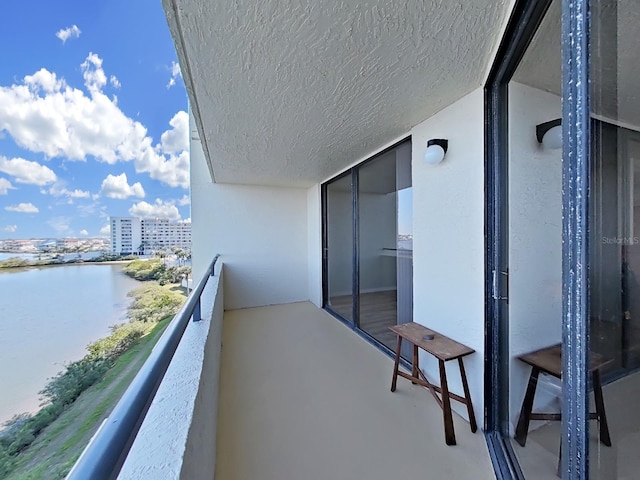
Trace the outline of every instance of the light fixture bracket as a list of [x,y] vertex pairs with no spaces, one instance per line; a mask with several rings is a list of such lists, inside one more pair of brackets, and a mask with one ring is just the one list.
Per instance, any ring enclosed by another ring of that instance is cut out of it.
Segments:
[[433,145],[437,145],[441,147],[444,151],[446,154],[448,147],[448,140],[446,139],[429,139],[427,143],[427,148]]
[[536,138],[539,143],[543,143],[543,139],[546,132],[553,128],[561,125],[561,119],[556,119],[537,125],[536,128]]

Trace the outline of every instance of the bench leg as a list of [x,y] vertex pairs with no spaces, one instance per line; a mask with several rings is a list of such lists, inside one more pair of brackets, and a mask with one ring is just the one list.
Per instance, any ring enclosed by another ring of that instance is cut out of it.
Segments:
[[600,371],[596,369],[592,373],[593,386],[596,410],[599,423],[599,437],[601,442],[605,445],[611,447],[611,442],[603,398],[600,374]]
[[[413,350],[412,371],[412,375],[414,378],[418,378],[419,374],[418,375],[419,367],[419,360],[418,347],[417,345],[413,345]],[[412,382],[412,384],[416,385],[416,382]]]
[[442,406],[443,410],[445,437],[445,441],[447,445],[456,445],[450,399],[446,374],[445,363],[443,360],[439,360],[439,366],[441,386]]
[[398,371],[401,351],[402,341],[402,337],[398,335],[396,352],[396,356],[394,366],[391,388],[391,392],[395,392],[397,383]]
[[516,429],[515,439],[521,446],[525,447],[533,404],[536,389],[538,381],[539,369],[533,366],[531,373],[526,393],[523,402],[520,415]]
[[458,360],[462,381],[464,394],[466,401],[471,430],[474,434],[477,430],[477,425],[475,416],[468,385],[466,374],[462,357],[459,357]]

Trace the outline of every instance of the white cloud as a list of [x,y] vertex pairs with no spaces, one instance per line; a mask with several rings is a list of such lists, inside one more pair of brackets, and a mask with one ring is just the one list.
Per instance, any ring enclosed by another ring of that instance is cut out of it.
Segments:
[[69,190],[64,186],[64,182],[57,182],[48,189],[42,189],[39,191],[43,194],[49,194],[53,196],[58,197],[65,196],[71,199],[74,198],[90,198],[91,196],[90,192],[79,189]]
[[109,79],[111,85],[116,89],[122,88],[121,87],[121,83],[115,75],[111,75]]
[[34,161],[30,161],[20,158],[8,159],[0,155],[0,171],[14,177],[15,181],[19,183],[37,185],[41,186],[53,183],[57,180],[56,174],[49,168]]
[[24,82],[30,91],[32,91],[37,94],[42,91],[47,93],[54,92],[66,87],[65,79],[58,79],[55,73],[47,71],[47,70],[43,68],[32,75],[28,75],[24,77]]
[[182,78],[182,76],[180,66],[178,62],[172,61],[171,68],[170,66],[171,73],[171,77],[167,85],[167,89],[168,89],[175,85],[178,77]]
[[18,228],[17,225],[5,225],[7,226],[3,227],[3,230],[7,232],[12,233],[16,232]]
[[91,217],[109,219],[109,214],[106,206],[102,205],[98,202],[95,201],[87,204],[79,204],[76,209],[77,215],[80,217]]
[[88,231],[85,229],[79,231],[80,235],[86,236],[88,235]]
[[62,29],[55,33],[57,37],[62,40],[63,44],[70,38],[77,38],[81,35],[81,31],[75,24],[65,29]]
[[45,222],[50,226],[59,234],[67,234],[71,233],[70,226],[70,219],[67,217],[55,217]]
[[129,214],[132,216],[146,218],[163,218],[172,220],[176,220],[180,219],[180,214],[177,208],[172,201],[165,202],[160,199],[156,199],[154,204],[151,204],[145,201],[142,201],[133,205],[129,210]]
[[22,83],[0,87],[0,134],[7,132],[19,146],[32,152],[44,154],[48,158],[62,157],[70,161],[86,161],[90,156],[101,162],[113,164],[119,161],[133,161],[136,173],[148,173],[150,177],[172,187],[188,188],[189,162],[188,146],[189,140],[188,115],[184,111],[177,112],[170,122],[170,128],[161,135],[159,142],[155,144],[144,125],[124,114],[118,105],[116,98],[110,98],[102,90],[107,83],[107,77],[102,66],[102,58],[91,52],[81,66],[87,92],[67,85],[65,80],[44,69],[24,78]]
[[11,182],[4,178],[0,178],[0,195],[7,195],[9,190],[14,189],[15,189],[11,183]]
[[185,194],[181,199],[177,200],[177,204],[181,206],[185,206],[190,204],[190,198],[189,196]]
[[110,226],[111,225],[107,224],[100,229],[99,234],[102,235],[106,235],[106,236],[110,235]]
[[160,149],[164,152],[170,154],[176,154],[189,149],[189,120],[188,115],[185,111],[180,111],[173,116],[169,123],[172,129],[165,131],[161,136]]
[[103,180],[101,188],[101,194],[105,195],[106,197],[118,199],[125,199],[131,196],[135,196],[141,198],[145,198],[145,192],[140,182],[136,182],[135,184],[131,185],[128,184],[126,173],[115,176],[110,174]]
[[38,213],[39,209],[31,203],[19,203],[18,205],[14,205],[6,206],[5,210],[14,212],[27,213]]
[[172,187],[177,187],[188,188],[189,182],[189,152],[184,151],[177,155],[171,155],[167,158],[163,155],[159,155],[153,150],[147,150],[144,155],[135,161],[136,172],[140,172],[149,173],[150,177]]
[[86,59],[81,65],[81,68],[87,89],[92,93],[96,92],[100,92],[107,82],[107,78],[102,66],[103,61],[98,55],[91,52]]

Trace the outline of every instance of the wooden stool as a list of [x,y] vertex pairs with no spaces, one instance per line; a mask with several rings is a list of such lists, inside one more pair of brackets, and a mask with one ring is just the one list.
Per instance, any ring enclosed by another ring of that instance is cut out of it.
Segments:
[[[521,446],[525,446],[530,420],[561,420],[561,413],[532,413],[532,409],[537,385],[540,372],[546,373],[561,380],[562,365],[561,358],[561,344],[553,345],[518,357],[522,361],[529,364],[532,368],[527,388],[516,429],[515,439]],[[599,438],[604,445],[611,446],[611,442],[606,415],[602,391],[600,369],[606,362],[601,355],[591,352],[589,369],[591,370],[596,412],[589,414],[589,418],[599,420]]]
[[[466,405],[469,417],[471,432],[478,431],[462,357],[475,352],[476,351],[445,336],[414,322],[389,327],[398,337],[391,389],[393,393],[396,389],[397,377],[401,376],[429,389],[443,411],[445,439],[447,445],[456,445],[450,399],[453,399]],[[438,359],[440,376],[440,387],[430,383],[419,368],[418,353],[418,348],[421,348]],[[446,373],[445,361],[457,359],[460,371],[464,392],[464,397],[449,392]],[[412,374],[408,374],[399,370],[399,364],[403,339],[413,344]],[[436,392],[440,393],[441,399],[437,396]]]

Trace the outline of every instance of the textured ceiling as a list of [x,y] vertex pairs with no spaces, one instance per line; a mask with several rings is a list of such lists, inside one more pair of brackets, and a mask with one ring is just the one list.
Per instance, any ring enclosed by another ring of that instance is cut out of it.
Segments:
[[480,86],[511,1],[479,0],[468,2],[445,0],[241,0],[229,1],[163,0],[210,168],[217,182],[299,186],[307,186],[329,177],[364,156],[408,132],[410,128]]
[[[592,66],[592,85],[591,110],[598,115],[640,128],[640,89],[637,82],[640,77],[640,52],[638,48],[638,38],[640,38],[640,9],[636,1],[620,2],[608,1],[598,10],[594,10],[592,16],[593,33]],[[559,95],[561,90],[561,50],[560,35],[561,31],[560,0],[555,0],[551,6],[514,76],[515,81]]]

